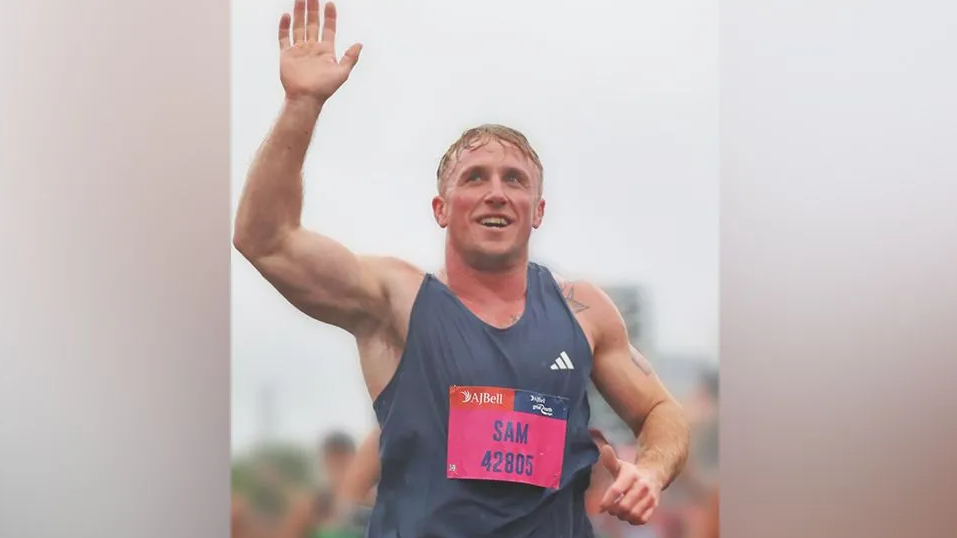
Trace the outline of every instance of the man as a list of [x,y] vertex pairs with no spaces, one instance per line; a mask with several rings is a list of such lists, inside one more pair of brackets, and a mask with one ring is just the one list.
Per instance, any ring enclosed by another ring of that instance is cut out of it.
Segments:
[[320,463],[328,478],[328,485],[332,494],[337,495],[342,485],[344,476],[356,455],[356,444],[352,437],[346,433],[336,431],[325,436],[320,442],[319,451]]
[[381,429],[379,447],[382,472],[369,528],[369,537],[592,537],[583,498],[600,451],[589,435],[586,387],[590,378],[619,415],[635,430],[641,448],[633,461],[619,460],[610,446],[601,448],[600,459],[616,478],[602,498],[601,509],[635,525],[649,521],[661,494],[682,468],[687,453],[688,431],[683,413],[641,355],[630,346],[624,322],[609,298],[592,284],[561,279],[528,259],[528,239],[544,218],[543,173],[538,156],[521,133],[502,126],[485,126],[467,131],[441,158],[432,208],[436,223],[446,230],[445,270],[433,275],[395,258],[357,255],[333,239],[300,226],[303,200],[301,170],[320,113],[357,64],[361,47],[353,44],[338,60],[334,46],[337,17],[335,5],[327,2],[320,30],[318,0],[296,0],[293,14],[279,20],[280,78],[286,94],[283,109],[251,167],[237,213],[233,244],[290,303],[316,320],[342,328],[355,336],[364,377]]
[[375,499],[374,491],[380,477],[379,448],[379,428],[375,428],[361,441],[355,456],[351,461],[349,466],[344,470],[342,486],[338,491],[338,502],[347,508],[358,506],[371,506]]

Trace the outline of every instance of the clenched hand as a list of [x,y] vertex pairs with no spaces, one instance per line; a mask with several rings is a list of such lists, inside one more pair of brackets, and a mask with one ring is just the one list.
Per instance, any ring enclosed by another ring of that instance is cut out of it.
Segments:
[[645,472],[633,463],[619,459],[610,445],[600,446],[600,455],[599,464],[609,471],[614,478],[614,482],[608,488],[601,501],[601,510],[633,525],[642,525],[649,522],[655,509],[658,505],[663,487],[655,481],[651,473]]

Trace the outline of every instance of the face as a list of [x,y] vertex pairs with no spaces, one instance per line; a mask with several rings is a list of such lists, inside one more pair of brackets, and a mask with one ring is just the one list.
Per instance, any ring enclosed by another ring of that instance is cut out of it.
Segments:
[[481,146],[461,152],[448,174],[443,193],[433,199],[433,209],[436,222],[447,231],[449,243],[467,263],[480,270],[503,269],[526,256],[531,231],[540,226],[544,213],[545,202],[541,197],[541,179],[534,164],[515,147],[495,141],[491,141]]

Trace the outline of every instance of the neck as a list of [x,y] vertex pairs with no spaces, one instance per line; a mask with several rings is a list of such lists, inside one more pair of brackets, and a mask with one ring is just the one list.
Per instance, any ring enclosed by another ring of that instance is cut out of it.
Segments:
[[518,300],[524,298],[527,286],[527,276],[528,258],[527,254],[508,266],[496,271],[479,270],[468,264],[456,250],[447,245],[445,260],[445,268],[440,272],[440,276],[451,290],[458,295],[478,300],[488,299],[507,300]]

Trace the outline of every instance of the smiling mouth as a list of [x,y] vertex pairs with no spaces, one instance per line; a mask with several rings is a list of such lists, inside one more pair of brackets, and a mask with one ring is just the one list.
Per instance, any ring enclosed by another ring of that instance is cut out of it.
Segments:
[[501,217],[487,217],[479,220],[479,223],[484,226],[490,228],[503,228],[509,225],[510,221],[508,219]]

